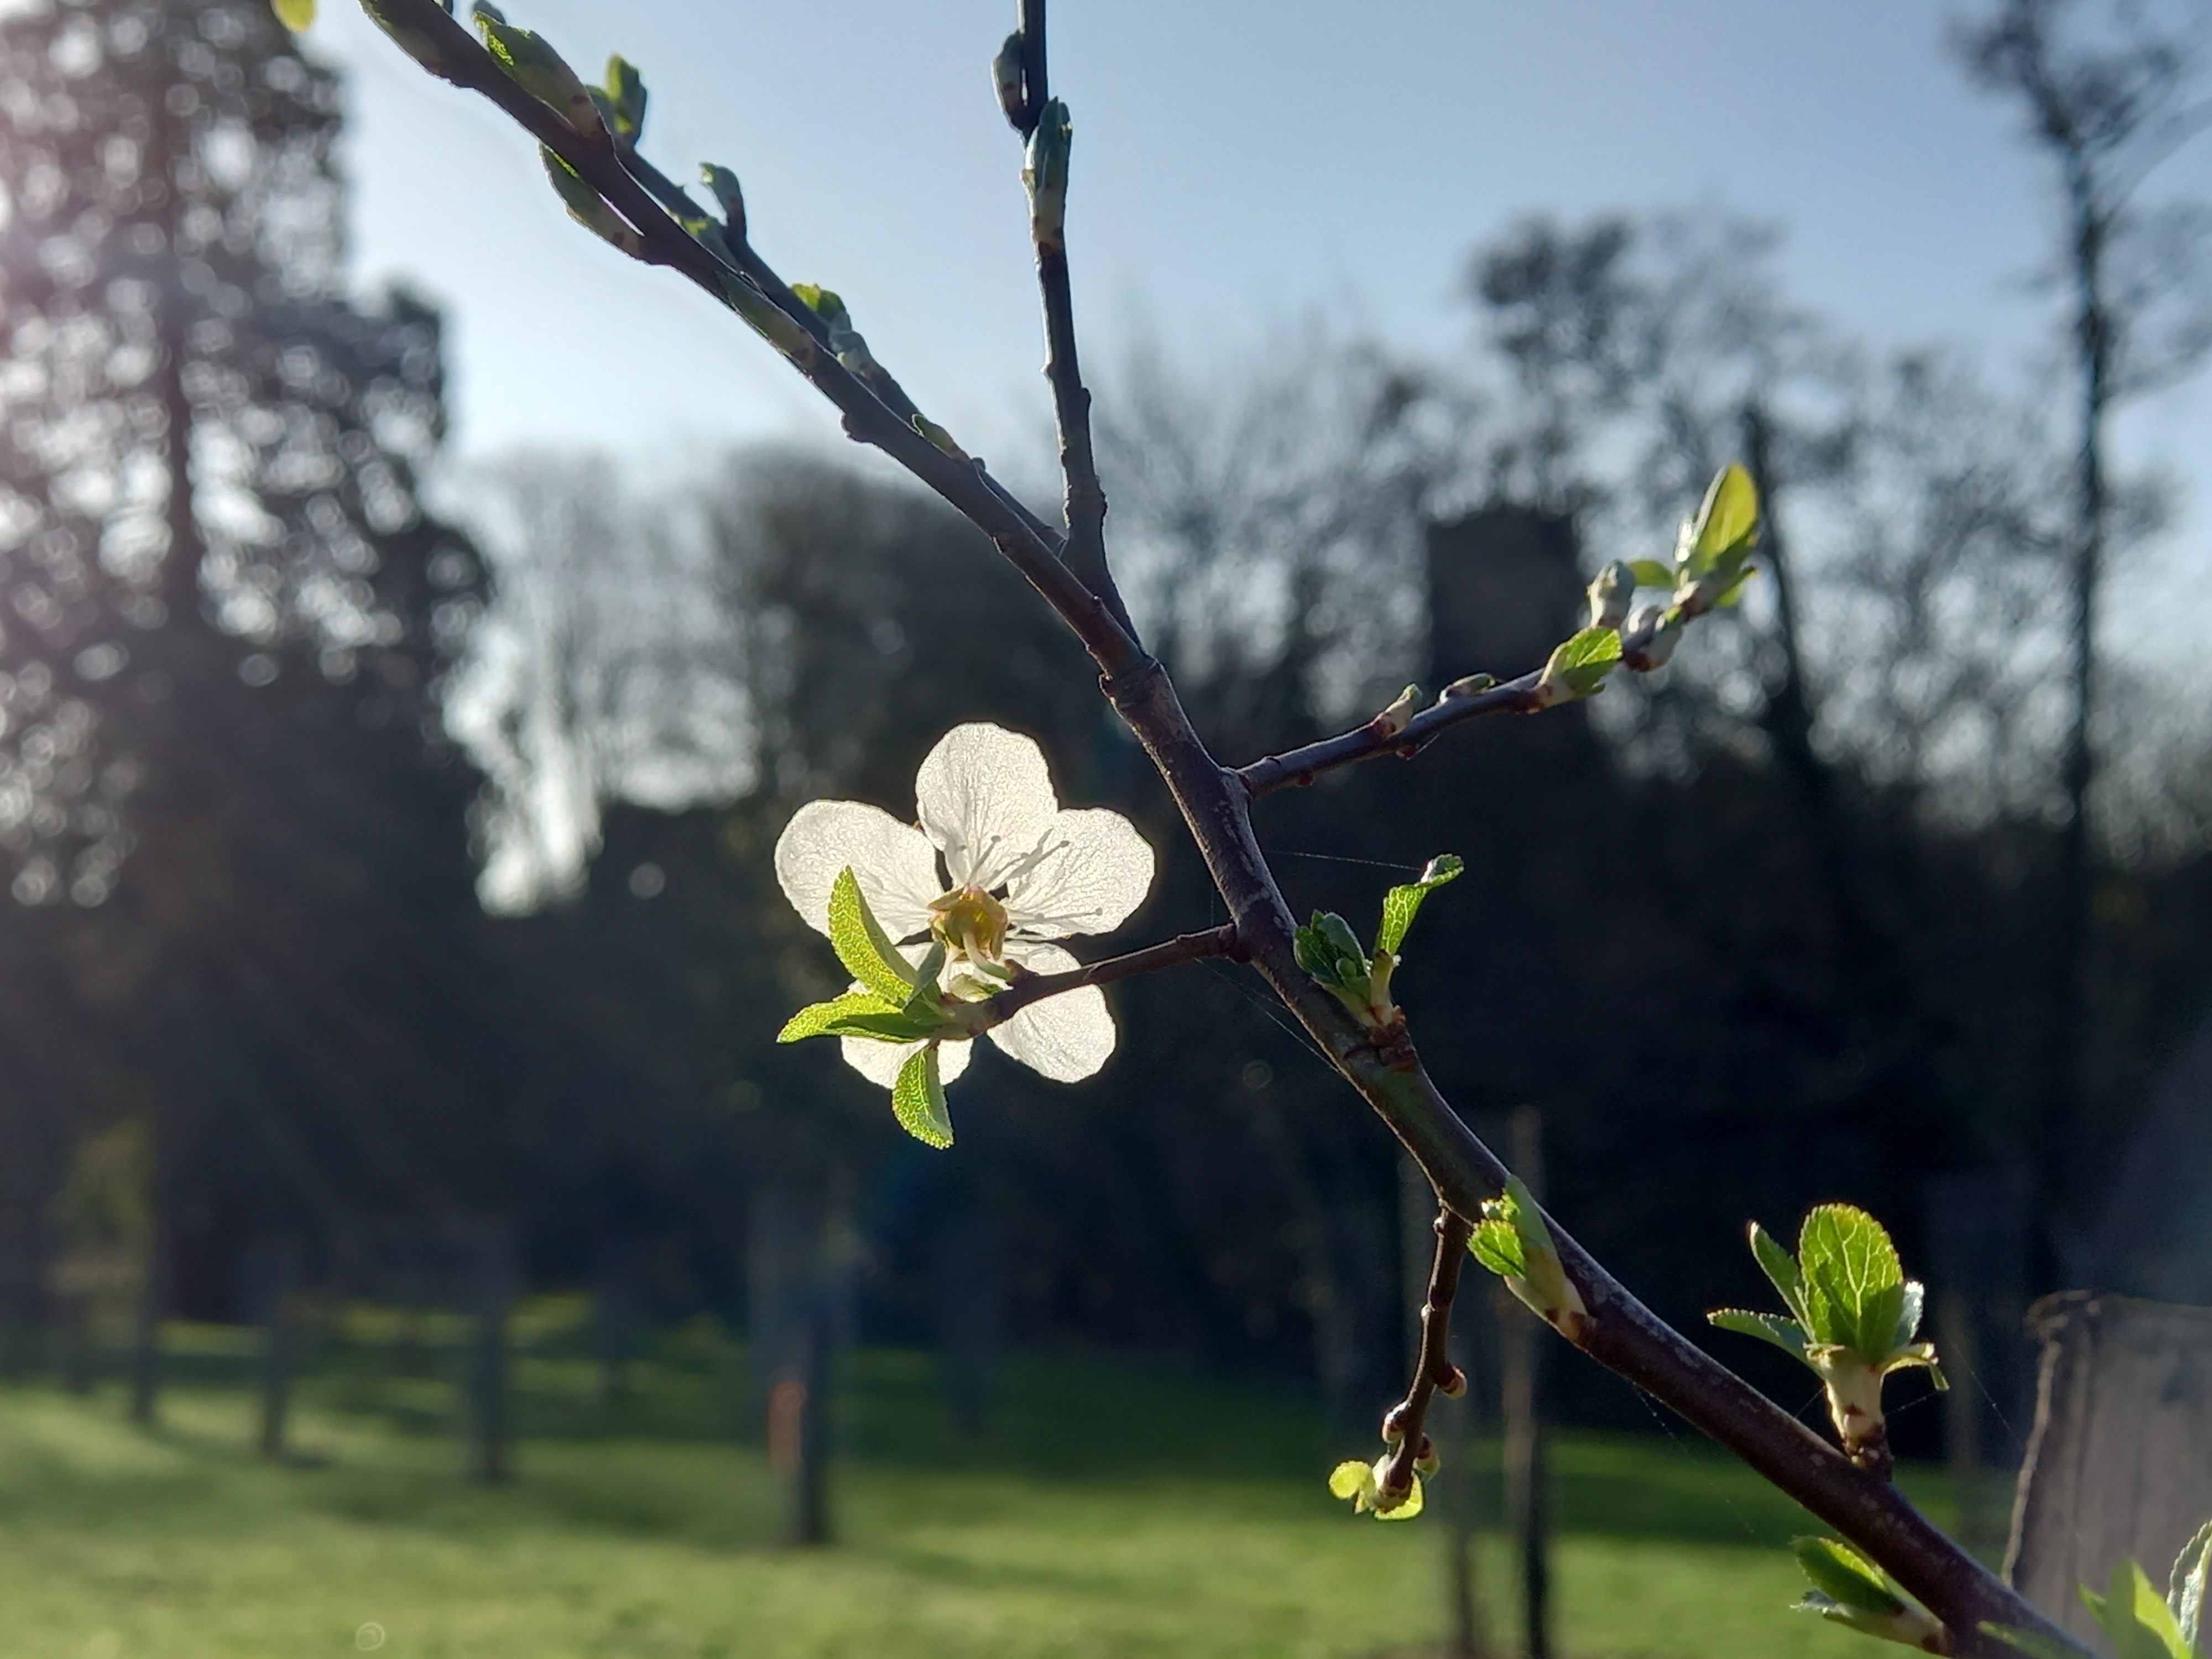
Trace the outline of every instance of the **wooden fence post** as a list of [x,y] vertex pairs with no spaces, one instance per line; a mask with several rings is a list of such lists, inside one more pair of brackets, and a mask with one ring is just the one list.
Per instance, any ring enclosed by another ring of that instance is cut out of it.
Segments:
[[2044,1342],[2035,1421],[2018,1489],[2005,1575],[2028,1600],[2070,1633],[2096,1645],[2104,1639],[2075,1593],[2080,1582],[2101,1590],[2123,1558],[2138,1560],[2161,1592],[2179,1547],[2212,1515],[2212,1310],[2071,1291],[2044,1298],[2032,1309],[2029,1321]]

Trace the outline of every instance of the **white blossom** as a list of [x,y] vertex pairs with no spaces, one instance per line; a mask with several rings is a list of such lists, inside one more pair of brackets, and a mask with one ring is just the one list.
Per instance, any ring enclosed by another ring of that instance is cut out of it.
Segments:
[[[1041,749],[1033,739],[986,722],[951,730],[923,759],[915,781],[917,824],[904,823],[872,805],[842,800],[811,801],[794,813],[774,850],[778,882],[801,918],[826,936],[831,887],[849,866],[871,912],[909,959],[919,962],[934,943],[947,951],[942,982],[947,995],[976,1000],[1002,988],[1021,970],[1046,975],[1076,968],[1077,959],[1053,941],[1116,928],[1145,898],[1153,877],[1153,851],[1129,820],[1109,810],[1060,808]],[[1041,1000],[983,1033],[1012,1058],[1054,1080],[1074,1081],[1093,1075],[1112,1054],[1116,1031],[1102,990],[1089,986]],[[843,1058],[872,1081],[888,1088],[917,1045],[843,1037]],[[940,1079],[949,1083],[968,1063],[967,1042],[940,1042]]]

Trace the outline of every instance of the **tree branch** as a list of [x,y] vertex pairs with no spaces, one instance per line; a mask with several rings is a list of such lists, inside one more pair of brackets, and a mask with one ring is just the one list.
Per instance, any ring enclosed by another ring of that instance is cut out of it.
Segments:
[[1434,1395],[1439,1390],[1454,1396],[1464,1391],[1467,1379],[1449,1355],[1451,1312],[1472,1228],[1468,1219],[1447,1207],[1440,1210],[1434,1224],[1437,1243],[1428,1287],[1421,1311],[1421,1337],[1413,1378],[1406,1397],[1384,1419],[1384,1438],[1397,1435],[1395,1448],[1376,1480],[1385,1508],[1395,1507],[1411,1489],[1416,1464],[1433,1449],[1425,1431],[1425,1419]]
[[978,1030],[1004,1023],[1024,1008],[1050,997],[1091,986],[1097,986],[1206,958],[1238,956],[1237,932],[1232,924],[1206,931],[1186,934],[1143,949],[1061,972],[1024,975],[981,1003],[993,1017]]
[[1390,753],[1410,759],[1443,732],[1462,722],[1489,714],[1539,713],[1544,706],[1534,696],[1541,671],[1533,671],[1512,681],[1455,696],[1449,694],[1398,727],[1381,715],[1345,732],[1247,764],[1234,773],[1253,799],[1284,787],[1310,786],[1320,775]]
[[[1133,638],[1136,632],[1114,581],[1105,550],[1103,526],[1108,504],[1097,467],[1090,421],[1091,395],[1081,379],[1074,325],[1070,274],[1063,226],[1057,222],[1036,236],[1036,258],[1045,322],[1046,353],[1044,372],[1053,391],[1064,482],[1067,562]],[[1025,107],[1033,155],[1039,142],[1035,131],[1050,107],[1046,40],[1046,0],[1020,0],[1019,13]]]

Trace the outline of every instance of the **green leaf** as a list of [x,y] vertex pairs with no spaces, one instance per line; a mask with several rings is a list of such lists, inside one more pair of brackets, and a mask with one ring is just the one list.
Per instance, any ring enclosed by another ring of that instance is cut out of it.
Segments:
[[1737,607],[1741,603],[1749,581],[1759,574],[1756,567],[1748,567],[1742,570],[1723,591],[1714,601],[1715,607],[1726,609]]
[[617,53],[608,58],[604,88],[615,118],[610,124],[617,135],[634,141],[640,137],[647,99],[647,90],[635,67]]
[[2168,1604],[2175,1616],[2178,1629],[2188,1650],[2193,1654],[2202,1650],[2203,1632],[2203,1618],[2208,1588],[2212,1588],[2212,1521],[2208,1521],[2183,1547],[2170,1575]]
[[642,241],[637,232],[562,158],[549,148],[541,146],[540,156],[545,173],[572,217],[621,251],[635,258],[642,254]]
[[732,171],[716,163],[702,163],[702,178],[722,210],[727,229],[727,239],[733,246],[746,239],[746,213],[739,180]]
[[604,131],[601,116],[587,87],[554,48],[533,31],[507,23],[496,9],[480,4],[474,9],[473,21],[490,53],[525,91],[555,111],[571,129],[588,137]]
[[313,24],[316,15],[316,0],[273,0],[274,11],[279,21],[289,30],[295,33],[304,32]]
[[1978,1627],[1981,1633],[2032,1656],[2033,1659],[2083,1659],[2086,1650],[2030,1630],[1999,1625],[1992,1621],[1983,1621]]
[[1353,931],[1340,915],[1316,911],[1310,924],[1298,929],[1294,936],[1294,954],[1298,965],[1317,981],[1331,988],[1361,989],[1367,984],[1371,966]]
[[1802,1327],[1794,1320],[1780,1316],[1737,1309],[1724,1309],[1710,1311],[1706,1318],[1717,1328],[1769,1341],[1802,1362],[1807,1359],[1805,1338]]
[[829,1000],[809,1005],[794,1013],[780,1031],[776,1040],[780,1043],[789,1043],[819,1036],[840,1034],[834,1030],[852,1017],[865,1015],[897,1015],[901,1010],[871,991],[848,992]]
[[1616,629],[1594,627],[1582,629],[1554,650],[1541,675],[1544,681],[1565,684],[1576,697],[1587,696],[1597,690],[1623,654],[1620,635]]
[[2117,1659],[2194,1659],[2191,1647],[2185,1640],[2173,1610],[2158,1595],[2140,1565],[2130,1559],[2116,1565],[2108,1594],[2100,1597],[2083,1585],[2080,1594],[2113,1645]]
[[1746,468],[1732,463],[1716,475],[1706,493],[1696,520],[1686,530],[1677,560],[1692,580],[1703,575],[1724,557],[1746,554],[1758,530],[1759,506],[1757,489]]
[[1802,1322],[1805,1311],[1802,1279],[1796,1261],[1785,1249],[1755,1221],[1748,1224],[1749,1243],[1756,1261],[1783,1297],[1787,1307]]
[[1792,1540],[1792,1549],[1801,1568],[1816,1589],[1843,1608],[1864,1615],[1884,1616],[1903,1612],[1906,1605],[1879,1567],[1840,1540],[1801,1535]]
[[842,869],[833,885],[827,916],[830,938],[841,963],[861,985],[898,1006],[904,1006],[915,987],[914,969],[908,964],[871,912],[851,866]]
[[1826,1204],[1809,1211],[1801,1231],[1797,1261],[1806,1289],[1807,1334],[1812,1341],[1838,1344],[1875,1363],[1887,1358],[1905,1303],[1902,1267],[1887,1232],[1869,1213],[1846,1204]]
[[946,948],[941,941],[933,939],[921,963],[913,968],[915,981],[913,992],[901,1010],[907,1018],[933,1024],[943,1023],[938,1003],[941,994],[938,982],[946,960]]
[[1491,1218],[1478,1223],[1469,1235],[1468,1249],[1480,1265],[1500,1278],[1527,1278],[1528,1259],[1521,1236],[1510,1219]]
[[1431,860],[1415,883],[1394,887],[1386,894],[1376,939],[1376,951],[1397,954],[1413,920],[1429,893],[1463,874],[1464,862],[1455,854],[1445,854]]
[[940,1077],[937,1043],[932,1042],[908,1060],[896,1079],[892,1093],[892,1108],[897,1121],[913,1137],[933,1148],[944,1149],[952,1146],[953,1137]]
[[791,284],[792,293],[833,327],[850,321],[848,308],[839,295],[821,286],[807,283]]
[[1892,1341],[1893,1349],[1902,1350],[1911,1345],[1917,1335],[1924,1315],[1925,1287],[1918,1282],[1908,1280],[1904,1284],[1899,1311]]
[[1416,1474],[1407,1495],[1396,1507],[1387,1510],[1377,1507],[1375,1512],[1377,1519],[1384,1521],[1404,1521],[1417,1517],[1423,1511],[1425,1498],[1423,1480]]
[[1356,1460],[1349,1460],[1337,1464],[1328,1478],[1328,1487],[1332,1494],[1340,1499],[1353,1500],[1372,1486],[1372,1472],[1370,1464]]
[[1671,568],[1661,561],[1650,559],[1640,559],[1629,562],[1629,567],[1639,586],[1671,590],[1675,585],[1675,574]]

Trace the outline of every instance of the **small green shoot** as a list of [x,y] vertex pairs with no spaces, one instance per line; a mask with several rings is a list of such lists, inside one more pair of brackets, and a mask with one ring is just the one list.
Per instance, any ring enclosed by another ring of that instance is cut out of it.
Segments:
[[1848,1454],[1863,1465],[1886,1472],[1890,1463],[1881,1395],[1883,1380],[1896,1370],[1925,1368],[1939,1390],[1948,1386],[1931,1344],[1916,1340],[1925,1295],[1920,1284],[1905,1279],[1897,1253],[1886,1231],[1869,1213],[1846,1204],[1818,1206],[1804,1218],[1796,1258],[1753,1221],[1747,1229],[1751,1250],[1789,1309],[1787,1316],[1738,1309],[1714,1310],[1707,1317],[1717,1327],[1769,1341],[1814,1370],[1825,1385],[1832,1421]]
[[1802,1535],[1793,1540],[1793,1553],[1813,1587],[1793,1606],[1869,1635],[1931,1652],[1944,1652],[1942,1626],[1929,1613],[1911,1602],[1881,1569],[1842,1540]]
[[1579,1341],[1589,1315],[1577,1289],[1565,1274],[1540,1208],[1525,1184],[1516,1176],[1509,1176],[1504,1194],[1483,1204],[1481,1217],[1469,1235],[1468,1249],[1480,1265],[1502,1279],[1510,1291],[1572,1341]]

